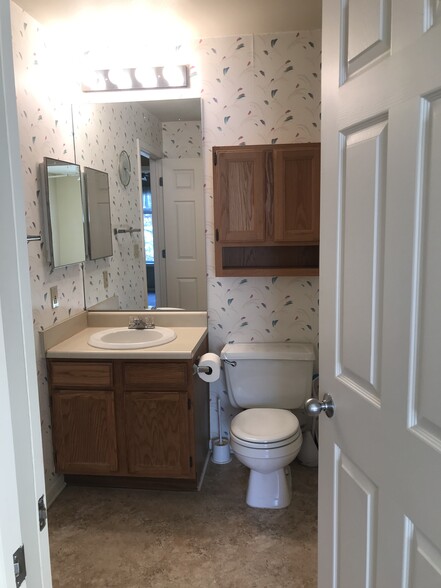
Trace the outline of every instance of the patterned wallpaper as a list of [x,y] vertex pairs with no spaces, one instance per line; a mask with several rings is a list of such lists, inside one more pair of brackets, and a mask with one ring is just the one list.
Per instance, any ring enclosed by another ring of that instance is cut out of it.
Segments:
[[202,151],[202,144],[201,125],[200,121],[178,121],[174,122],[162,123],[163,152],[164,158],[197,158],[201,157]]
[[[193,76],[199,76],[203,103],[202,144],[197,141],[195,123],[168,123],[164,125],[163,150],[170,157],[188,156],[189,151],[204,158],[204,183],[206,203],[208,302],[210,350],[218,352],[227,341],[311,341],[318,348],[318,278],[216,278],[214,269],[213,221],[211,151],[214,145],[299,142],[320,140],[320,31],[301,32],[198,40],[189,47],[194,54]],[[13,3],[11,9],[22,163],[25,187],[27,225],[30,233],[44,235],[37,169],[44,156],[74,161],[75,154],[71,122],[71,107],[41,82],[46,78],[44,64],[50,61],[44,31],[38,23]],[[111,174],[112,222],[119,226],[134,225],[140,214],[137,202],[121,189],[115,178],[118,152],[123,148],[130,151],[133,169],[135,161],[133,152],[135,133],[150,133],[144,140],[160,144],[162,131],[152,118],[147,128],[137,112],[132,111],[126,122],[124,108],[113,104],[113,110],[95,108],[87,114],[83,110],[81,126],[74,108],[76,155],[79,163],[106,170]],[[83,277],[80,265],[52,270],[44,257],[44,244],[32,243],[28,246],[38,364],[38,371],[46,476],[48,495],[58,482],[53,466],[47,380],[44,360],[37,332],[83,309]],[[126,294],[130,304],[138,299],[143,276],[139,261],[130,256],[136,236],[118,236],[113,259],[87,263],[85,275],[89,303],[116,292]],[[234,410],[229,406],[223,379],[211,387],[212,436],[217,436],[216,397],[220,395],[222,404],[223,430],[227,431]],[[61,306],[54,310],[50,307],[49,288],[57,284]],[[101,282],[103,269],[109,270],[110,287],[105,291]],[[109,138],[116,128],[118,139]],[[126,285],[122,291],[122,275]]]
[[[102,170],[109,174],[109,187],[111,202],[111,219],[113,228],[129,228],[142,229],[142,213],[139,198],[139,176],[137,166],[137,138],[143,145],[151,147],[156,153],[162,153],[162,131],[160,121],[142,107],[141,103],[121,104],[82,104],[73,106],[73,122],[75,139],[76,159],[78,164]],[[113,257],[85,262],[85,307],[89,307],[111,296],[118,296],[121,310],[146,307],[146,274],[143,253],[143,232],[119,234],[113,238]],[[121,185],[118,175],[118,156],[123,149],[128,152],[131,163],[131,180],[127,188]],[[108,271],[108,287],[104,289],[103,270]]]
[[[318,325],[319,281],[317,277],[305,278],[272,277],[266,278],[216,278],[214,267],[214,245],[211,152],[213,146],[248,144],[264,144],[320,141],[320,87],[321,31],[302,32],[210,39],[203,40],[200,45],[201,57],[206,203],[208,295],[210,350],[218,354],[226,342],[275,341],[313,342],[318,357]],[[223,434],[227,435],[231,419],[237,411],[231,407],[227,395],[224,377],[212,385],[210,398],[212,433],[218,434],[216,400],[220,396]]]

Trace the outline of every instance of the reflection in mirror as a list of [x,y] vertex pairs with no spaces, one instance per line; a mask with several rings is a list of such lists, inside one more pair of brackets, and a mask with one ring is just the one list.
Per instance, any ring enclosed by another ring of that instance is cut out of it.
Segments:
[[81,262],[85,260],[85,248],[84,229],[83,206],[80,169],[79,165],[49,158],[45,158],[40,167],[41,175],[41,184],[45,198],[46,237],[48,256],[54,267],[58,267]]
[[[152,290],[152,279],[156,282],[156,307],[184,307],[189,310],[206,310],[205,229],[202,162],[201,104],[199,99],[175,99],[125,103],[83,103],[72,106],[76,157],[83,166],[98,167],[108,173],[109,180],[111,219],[113,230],[113,257],[85,262],[85,307],[94,310],[114,308],[124,310],[141,310],[149,307],[148,290]],[[131,175],[128,186],[123,185],[118,175],[118,155],[123,150],[128,153],[131,165]],[[151,202],[143,198],[143,178],[146,174],[146,159],[151,183]],[[151,244],[147,243],[151,226],[156,233],[153,237],[155,254],[152,268]],[[194,188],[200,199],[192,203],[188,194],[189,187]],[[189,234],[183,239],[183,225]],[[160,186],[160,177],[164,177],[164,187]],[[165,178],[170,174],[170,181]]]
[[110,210],[110,198],[108,176],[106,172],[101,171],[88,167],[84,167],[84,180],[86,195],[88,221],[87,224],[88,247],[89,259],[93,260],[110,256],[113,254],[112,239],[112,232]]

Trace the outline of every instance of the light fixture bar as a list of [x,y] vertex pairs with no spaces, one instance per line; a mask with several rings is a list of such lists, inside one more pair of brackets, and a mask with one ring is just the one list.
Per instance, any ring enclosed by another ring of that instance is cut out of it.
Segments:
[[124,90],[177,88],[187,88],[189,84],[188,65],[172,66],[148,67],[119,69],[115,68],[96,70],[90,73],[82,82],[81,86],[83,92],[119,91]]

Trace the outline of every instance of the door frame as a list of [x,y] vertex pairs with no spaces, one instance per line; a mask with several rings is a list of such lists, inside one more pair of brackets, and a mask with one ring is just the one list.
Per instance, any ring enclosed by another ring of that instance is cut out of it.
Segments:
[[[166,242],[164,226],[164,214],[162,192],[162,188],[160,185],[160,178],[162,175],[162,162],[161,155],[155,153],[151,146],[144,145],[141,140],[137,138],[137,150],[139,183],[140,219],[142,230],[144,226],[142,200],[141,154],[150,159],[151,185],[153,221],[155,261],[154,267],[156,302],[156,306],[167,306],[166,269],[166,259],[162,257],[161,251],[166,249]],[[145,246],[143,237],[142,242],[143,257],[145,261]],[[147,291],[148,285],[146,279],[145,286],[145,300],[147,300]]]

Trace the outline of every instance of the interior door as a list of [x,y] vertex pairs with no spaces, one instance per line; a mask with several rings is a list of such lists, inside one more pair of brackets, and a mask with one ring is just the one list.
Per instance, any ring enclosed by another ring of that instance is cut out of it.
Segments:
[[207,309],[206,276],[205,237],[205,226],[202,169],[202,159],[194,158],[170,159],[162,159],[163,173],[164,222],[166,242],[167,305],[171,307],[178,307],[190,310],[203,310]]
[[0,183],[1,205],[0,229],[0,460],[2,477],[0,487],[0,585],[8,588],[16,585],[12,555],[22,543],[25,547],[27,578],[22,585],[38,588],[48,588],[52,585],[49,552],[48,527],[40,528],[37,504],[41,496],[45,498],[44,475],[34,336],[32,324],[32,309],[26,237],[22,174],[20,167],[20,150],[13,69],[13,61],[10,22],[10,3],[6,0],[0,0],[0,145]]
[[441,401],[439,370],[441,342],[441,197],[441,69],[439,62],[441,35],[439,0],[323,0],[323,94],[322,161],[320,365],[321,388],[332,395],[336,406],[334,418],[320,417],[319,514],[319,588],[397,587],[432,588],[441,586]]

